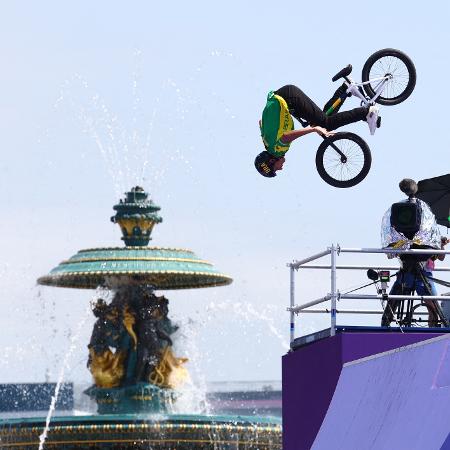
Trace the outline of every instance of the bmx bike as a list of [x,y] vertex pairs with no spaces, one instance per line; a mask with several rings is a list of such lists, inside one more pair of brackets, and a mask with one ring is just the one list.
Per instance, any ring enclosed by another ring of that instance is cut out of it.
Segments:
[[[359,99],[362,106],[371,106],[377,104],[388,106],[396,105],[406,100],[413,92],[416,82],[416,71],[412,60],[404,53],[395,49],[388,48],[377,51],[368,58],[362,69],[362,82],[354,82],[349,76],[353,67],[349,65],[332,77],[332,82],[343,78],[348,86],[347,91],[342,98],[338,98],[325,113],[330,116],[349,94]],[[338,132],[331,136],[324,138],[316,153],[316,168],[321,178],[330,185],[339,188],[346,188],[354,186],[362,181],[367,175],[370,169],[372,159],[370,149],[366,142],[359,136],[350,132]],[[303,127],[308,125],[307,121],[302,123]]]

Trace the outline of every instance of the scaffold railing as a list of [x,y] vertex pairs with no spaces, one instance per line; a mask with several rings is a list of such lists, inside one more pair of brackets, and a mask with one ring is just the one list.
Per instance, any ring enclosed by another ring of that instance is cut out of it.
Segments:
[[[400,266],[376,265],[337,265],[337,258],[344,253],[386,254],[394,256],[406,254],[413,255],[450,255],[450,250],[420,249],[407,250],[368,248],[342,248],[338,245],[333,244],[324,251],[300,260],[295,260],[287,264],[290,270],[290,298],[288,310],[290,314],[290,339],[291,345],[295,338],[295,316],[300,313],[325,314],[330,314],[330,335],[334,336],[336,332],[336,314],[382,314],[384,311],[357,309],[348,310],[337,309],[337,301],[349,299],[354,300],[384,300],[383,295],[355,294],[341,294],[337,286],[337,270],[369,270],[367,269],[398,271]],[[302,269],[330,270],[330,291],[321,297],[299,305],[295,305],[295,272]],[[389,299],[396,300],[429,300],[450,301],[450,294],[436,296],[404,295],[388,295]],[[330,255],[330,264],[307,264],[329,255]],[[312,307],[331,300],[330,308],[320,309],[309,309]],[[437,267],[432,271],[450,272],[450,267]],[[416,312],[417,315],[426,315],[426,312]]]

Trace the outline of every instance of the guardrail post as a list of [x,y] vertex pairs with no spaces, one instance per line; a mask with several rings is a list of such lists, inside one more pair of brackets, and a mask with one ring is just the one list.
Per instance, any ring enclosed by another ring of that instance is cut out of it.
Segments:
[[331,259],[331,317],[330,336],[334,336],[336,332],[336,309],[337,305],[336,304],[337,300],[336,277],[336,259],[338,247],[333,244],[330,249]]
[[[295,277],[294,268],[291,264],[290,269],[290,306],[292,309],[295,305]],[[292,344],[295,338],[295,314],[291,309],[290,316],[290,343]]]

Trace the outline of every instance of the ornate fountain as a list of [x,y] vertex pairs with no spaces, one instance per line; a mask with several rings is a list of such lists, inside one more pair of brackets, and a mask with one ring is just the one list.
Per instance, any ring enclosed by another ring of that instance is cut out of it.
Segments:
[[[135,186],[114,208],[116,214],[110,219],[120,226],[125,247],[81,250],[69,259],[61,263],[48,274],[38,279],[38,284],[59,287],[93,289],[102,287],[111,293],[111,300],[97,299],[92,309],[96,319],[88,347],[88,365],[94,384],[84,392],[97,402],[98,415],[86,416],[54,417],[51,422],[44,448],[73,449],[141,449],[281,449],[281,427],[277,419],[238,416],[176,415],[171,412],[178,396],[177,389],[189,376],[186,368],[187,358],[175,354],[172,347],[172,336],[178,328],[169,317],[169,300],[163,295],[158,296],[154,291],[222,286],[232,283],[231,278],[218,272],[209,262],[199,259],[192,251],[175,248],[148,247],[153,227],[162,220],[158,213],[160,208],[152,202],[141,187]],[[45,418],[0,420],[0,448],[5,449],[35,449],[45,426]]]

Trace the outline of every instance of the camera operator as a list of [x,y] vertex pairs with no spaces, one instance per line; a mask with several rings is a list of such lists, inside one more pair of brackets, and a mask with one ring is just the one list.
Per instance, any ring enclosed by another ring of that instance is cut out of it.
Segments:
[[[414,249],[441,249],[445,244],[441,237],[434,215],[427,204],[421,200],[416,198],[417,186],[416,181],[409,179],[403,179],[399,184],[400,188],[409,198],[394,204],[388,209],[383,218],[381,234],[382,238],[382,247],[401,250]],[[401,259],[401,269],[397,273],[396,280],[389,295],[409,295],[416,291],[418,295],[423,296],[436,295],[436,289],[431,279],[435,257],[430,258],[426,255],[397,255]],[[423,300],[428,310],[428,327],[439,326],[439,316],[441,312],[438,303],[432,300]],[[398,300],[388,300],[382,319],[381,326],[389,326],[393,319],[397,309],[402,301]],[[397,256],[389,253],[388,259]],[[439,260],[443,256],[439,255]]]

